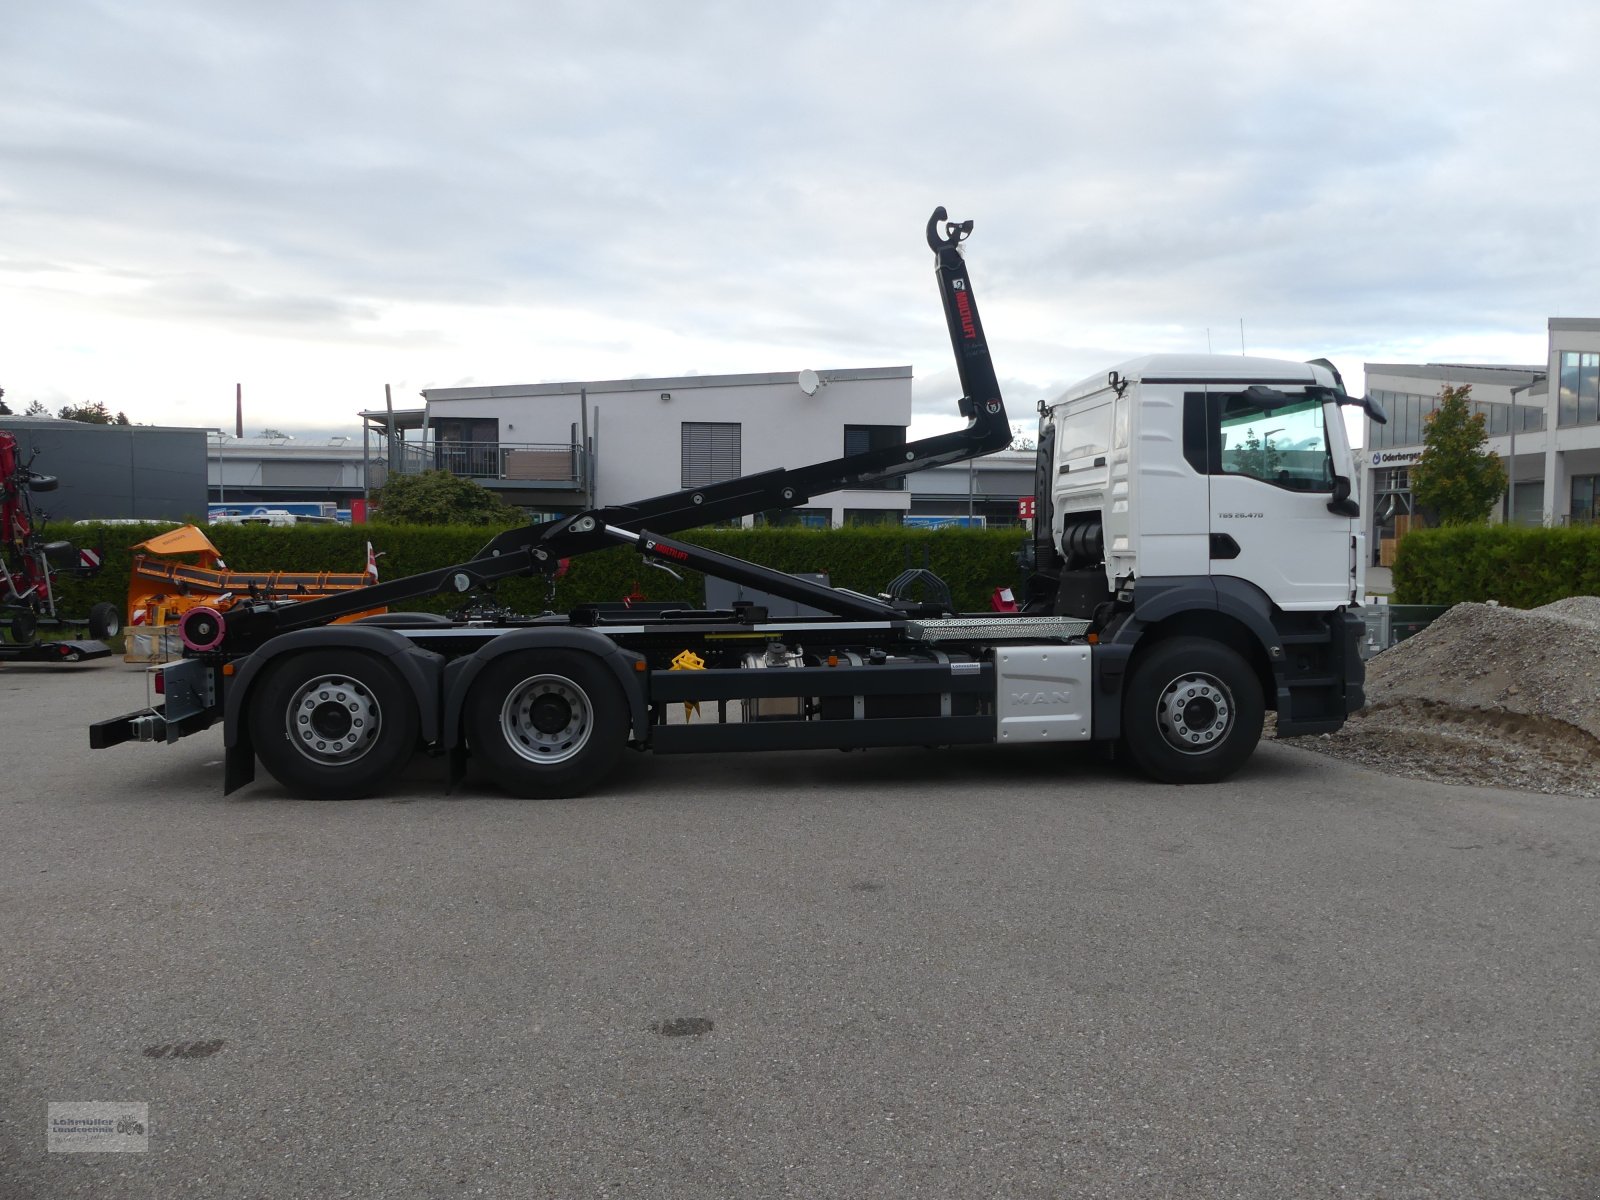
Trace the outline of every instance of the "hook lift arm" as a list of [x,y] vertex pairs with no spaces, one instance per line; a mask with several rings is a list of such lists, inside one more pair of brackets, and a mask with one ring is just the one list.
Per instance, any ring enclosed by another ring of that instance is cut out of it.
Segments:
[[[353,612],[446,591],[466,592],[494,580],[554,570],[558,560],[616,545],[620,534],[665,534],[771,510],[802,507],[813,497],[924,469],[979,457],[1009,445],[1012,435],[960,245],[971,233],[973,221],[948,222],[945,208],[937,207],[927,223],[927,241],[936,258],[936,275],[963,393],[958,410],[969,421],[964,429],[793,469],[775,469],[626,504],[596,508],[554,521],[516,528],[496,536],[466,563],[392,580],[346,594],[279,607],[262,607],[229,613],[224,652],[243,653],[278,633],[325,624]],[[636,543],[646,552],[650,539],[642,536]]]

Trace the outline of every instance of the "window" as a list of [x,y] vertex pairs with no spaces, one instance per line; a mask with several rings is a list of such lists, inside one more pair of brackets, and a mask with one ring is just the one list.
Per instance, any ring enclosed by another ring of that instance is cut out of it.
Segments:
[[848,508],[843,511],[844,526],[882,526],[901,525],[902,514],[897,510]]
[[[906,440],[906,427],[897,425],[845,425],[844,430],[844,455],[851,456],[874,450],[894,449],[905,446]],[[904,490],[905,476],[894,476],[859,485],[863,488],[875,490]]]
[[1244,393],[1191,393],[1185,395],[1183,418],[1184,456],[1197,471],[1215,475],[1243,475],[1294,491],[1331,492],[1334,466],[1326,434],[1323,402],[1309,398],[1264,408]]
[[800,527],[814,529],[826,529],[830,527],[831,519],[831,510],[823,508],[771,509],[755,515],[754,523],[758,526],[787,527]]
[[1558,425],[1565,426],[1597,423],[1600,419],[1600,377],[1600,353],[1568,352],[1561,353],[1559,392]]
[[700,487],[741,476],[741,427],[740,423],[683,422],[681,426],[681,486],[687,488]]
[[1569,522],[1575,524],[1595,522],[1600,515],[1600,475],[1583,475],[1571,477],[1571,501]]
[[1390,492],[1404,492],[1409,490],[1409,467],[1400,467],[1377,470],[1372,473],[1372,487],[1375,494]]
[[1264,410],[1238,395],[1223,399],[1220,423],[1221,445],[1219,473],[1248,476],[1296,491],[1331,491],[1332,461],[1325,432],[1323,403],[1314,399]]

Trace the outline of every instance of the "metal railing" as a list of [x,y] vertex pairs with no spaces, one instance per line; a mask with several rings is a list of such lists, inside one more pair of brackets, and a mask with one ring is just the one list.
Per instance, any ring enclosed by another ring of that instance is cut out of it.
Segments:
[[444,441],[398,442],[388,447],[381,438],[366,462],[368,488],[380,488],[391,472],[411,476],[429,470],[444,470],[456,476],[478,480],[495,480],[539,486],[584,489],[592,474],[591,456],[580,445],[569,443],[533,443]]

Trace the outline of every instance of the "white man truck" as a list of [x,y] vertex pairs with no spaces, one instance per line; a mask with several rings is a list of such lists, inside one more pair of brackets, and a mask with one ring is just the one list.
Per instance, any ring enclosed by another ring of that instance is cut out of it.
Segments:
[[[1252,754],[1270,708],[1280,737],[1336,730],[1363,702],[1360,638],[1365,555],[1341,406],[1357,404],[1382,421],[1376,404],[1348,396],[1330,363],[1167,355],[1132,361],[1040,405],[1035,524],[1018,613],[956,614],[936,582],[909,571],[878,596],[827,586],[673,539],[673,532],[806,502],[813,496],[991,452],[1010,444],[1011,431],[960,246],[972,224],[950,222],[939,208],[926,229],[963,390],[964,429],[808,466],[775,470],[507,531],[466,562],[319,600],[258,597],[227,610],[190,609],[179,626],[186,657],[156,670],[162,703],[92,725],[91,746],[177,739],[221,723],[228,792],[252,781],[258,760],[292,795],[332,799],[379,793],[421,748],[448,756],[453,782],[475,761],[485,777],[515,796],[564,797],[596,789],[630,749],[666,753],[1105,741],[1156,781],[1197,784],[1225,779]],[[553,573],[562,558],[622,544],[656,564],[689,568],[790,602],[813,615],[778,616],[762,603],[642,613],[598,604],[529,617],[469,601],[496,579]],[[457,617],[400,612],[333,625],[349,613],[441,592],[468,600]],[[671,708],[698,701],[702,719],[668,722]],[[687,650],[704,669],[673,670]]]

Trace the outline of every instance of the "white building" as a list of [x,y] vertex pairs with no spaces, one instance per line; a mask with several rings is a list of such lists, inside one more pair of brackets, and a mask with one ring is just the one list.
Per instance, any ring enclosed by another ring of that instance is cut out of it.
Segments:
[[934,517],[979,517],[989,526],[1015,524],[1020,521],[1018,501],[1035,495],[1035,456],[1034,450],[1002,450],[980,458],[926,469],[907,476],[912,514]]
[[[475,478],[510,502],[539,511],[570,511],[577,506],[618,504],[781,467],[803,466],[871,448],[904,444],[911,411],[912,368],[900,366],[801,373],[790,372],[436,389],[424,390],[425,409],[394,413],[395,436],[390,444],[387,412],[362,413],[369,432],[379,436],[377,459],[392,471],[438,467]],[[903,480],[886,480],[878,487],[820,495],[791,518],[815,525],[900,519],[911,503]]]
[[269,507],[286,503],[329,502],[342,509],[364,494],[362,445],[345,438],[318,444],[288,439],[238,439],[211,431],[207,444],[208,495],[210,503]]
[[1368,499],[1370,545],[1393,535],[1394,518],[1414,511],[1408,471],[1421,455],[1426,415],[1437,409],[1443,388],[1471,384],[1474,408],[1485,416],[1490,449],[1504,460],[1509,478],[1508,495],[1492,519],[1531,525],[1558,525],[1595,520],[1600,496],[1600,318],[1551,318],[1548,322],[1548,350],[1545,364],[1515,367],[1480,364],[1366,364],[1366,391],[1383,402],[1391,420],[1384,427],[1367,421],[1361,496]]

